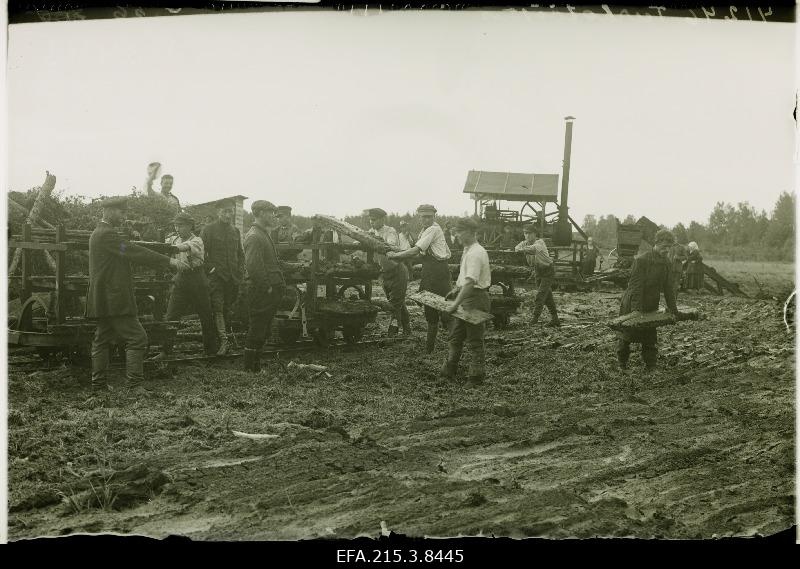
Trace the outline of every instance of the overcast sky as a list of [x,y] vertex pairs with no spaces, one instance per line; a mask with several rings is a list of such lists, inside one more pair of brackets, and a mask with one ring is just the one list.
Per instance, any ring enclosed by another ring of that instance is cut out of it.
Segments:
[[793,190],[794,29],[792,24],[597,17],[499,12],[351,13],[326,12],[213,15],[13,25],[9,31],[9,181],[15,191],[42,184],[46,169],[58,176],[58,189],[87,196],[122,194],[142,185],[147,163],[158,160],[175,178],[175,192],[186,205],[237,194],[294,206],[295,213],[344,215],[374,206],[402,214],[427,201],[449,215],[472,211],[472,201],[462,192],[468,169],[561,174],[565,115],[575,115],[569,210],[577,221],[587,214],[646,215],[660,224],[706,220],[716,201],[746,201],[769,212],[780,192]]

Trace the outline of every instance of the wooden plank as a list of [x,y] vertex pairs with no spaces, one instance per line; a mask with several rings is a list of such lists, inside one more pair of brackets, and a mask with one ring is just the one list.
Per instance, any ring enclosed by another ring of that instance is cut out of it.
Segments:
[[[55,323],[61,323],[65,320],[64,305],[64,279],[66,275],[66,256],[65,251],[60,251],[56,254],[55,287]],[[55,236],[56,244],[61,244],[65,237],[65,228],[60,223],[57,227]]]
[[669,325],[673,325],[679,321],[690,320],[696,320],[700,317],[696,309],[691,309],[686,311],[681,312],[677,318],[673,314],[665,312],[654,312],[646,313],[634,312],[611,319],[607,324],[612,330],[628,330],[628,331],[649,329]]
[[[452,301],[447,301],[443,297],[427,291],[413,293],[407,297],[419,303],[436,309],[440,311],[445,311],[452,305]],[[465,309],[463,306],[459,306],[455,313],[451,314],[456,318],[471,324],[481,324],[494,318],[492,314],[478,310],[473,310]]]
[[67,251],[67,245],[63,243],[43,243],[27,241],[8,241],[8,248],[19,249],[36,250],[63,251]]
[[383,253],[390,251],[398,252],[403,250],[401,247],[390,245],[378,239],[359,228],[351,224],[328,216],[318,214],[313,217],[319,224],[354,239],[372,251]]

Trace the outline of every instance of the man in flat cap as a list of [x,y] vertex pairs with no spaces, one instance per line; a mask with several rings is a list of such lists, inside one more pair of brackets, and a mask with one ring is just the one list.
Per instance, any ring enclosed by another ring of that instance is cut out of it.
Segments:
[[107,370],[109,365],[111,344],[118,336],[125,341],[127,386],[131,388],[140,386],[144,378],[143,364],[149,338],[138,319],[131,263],[163,268],[169,265],[179,270],[188,268],[183,261],[160,254],[126,240],[115,228],[122,224],[127,206],[127,197],[117,197],[104,200],[102,218],[89,238],[89,285],[86,300],[86,318],[98,321],[92,345],[92,389],[100,391],[107,389]]
[[[417,209],[417,213],[424,228],[415,245],[409,249],[399,252],[388,252],[387,257],[396,261],[421,255],[422,259],[422,276],[419,291],[428,291],[441,296],[447,295],[450,290],[450,276],[448,262],[451,254],[441,227],[434,220],[436,210],[434,206],[427,204],[422,204]],[[425,306],[424,310],[428,328],[427,332],[426,353],[432,353],[435,347],[440,315],[438,310]],[[449,323],[449,315],[442,314],[443,325]]]
[[[390,260],[386,255],[379,254],[375,256],[382,269],[381,277],[384,291],[389,302],[394,309],[388,332],[389,336],[395,336],[398,332],[398,323],[402,326],[404,335],[410,335],[410,316],[405,304],[408,280],[408,268],[403,262]],[[399,246],[399,236],[395,229],[385,224],[387,214],[382,208],[373,208],[368,211],[369,220],[371,227],[369,233],[378,237],[389,245]]]
[[245,371],[260,372],[260,353],[272,324],[272,320],[283,297],[285,286],[285,281],[279,266],[279,259],[270,233],[278,225],[275,215],[276,207],[268,201],[259,200],[254,202],[251,207],[254,222],[245,237],[244,247],[247,276],[246,280],[248,293],[249,327],[246,339],[244,359]]
[[292,207],[283,205],[276,208],[277,226],[273,232],[273,241],[282,243],[289,242],[294,242],[301,233],[297,226],[292,221]]
[[204,264],[209,283],[209,293],[211,306],[220,345],[216,355],[225,355],[229,348],[226,323],[230,323],[233,306],[237,299],[244,270],[244,254],[240,232],[233,224],[235,209],[234,203],[230,200],[221,200],[217,205],[217,220],[204,226],[201,236],[204,246],[205,259]]
[[554,327],[560,327],[560,322],[552,292],[555,276],[554,263],[550,256],[544,240],[537,237],[538,231],[535,225],[529,224],[522,227],[525,239],[515,246],[515,251],[521,251],[525,253],[529,266],[533,267],[538,285],[537,295],[535,301],[532,324],[536,325],[545,305],[551,315],[551,319],[547,326]]
[[[634,258],[627,289],[621,298],[620,315],[629,314],[633,312],[650,313],[658,310],[661,295],[663,292],[668,310],[678,316],[672,279],[672,272],[668,257],[669,251],[675,242],[674,234],[666,230],[659,230],[655,235],[653,249]],[[618,332],[617,349],[618,361],[621,369],[627,369],[631,343],[641,343],[642,356],[647,372],[655,369],[657,361],[657,328],[650,328],[639,331],[630,331]]]
[[[488,254],[483,246],[477,241],[476,234],[479,225],[473,220],[468,218],[458,220],[454,227],[460,242],[464,247],[456,287],[447,297],[455,296],[455,300],[447,311],[453,314],[462,304],[465,309],[474,309],[490,312],[490,300],[487,292],[491,284],[491,274]],[[439,375],[446,379],[452,379],[456,376],[465,341],[470,349],[470,364],[468,374],[468,384],[481,384],[485,378],[485,359],[484,344],[485,324],[471,324],[459,319],[451,318],[448,342],[448,357]]]
[[[179,213],[174,220],[176,233],[166,238],[165,242],[178,248],[177,258],[186,263],[187,268],[178,272],[173,279],[174,283],[169,301],[165,321],[176,321],[188,313],[196,313],[200,319],[204,347],[206,355],[215,355],[218,348],[208,289],[208,280],[203,268],[204,262],[204,245],[202,239],[194,234],[195,220],[187,213]],[[172,349],[172,343],[163,345],[161,353],[155,359],[167,358]]]

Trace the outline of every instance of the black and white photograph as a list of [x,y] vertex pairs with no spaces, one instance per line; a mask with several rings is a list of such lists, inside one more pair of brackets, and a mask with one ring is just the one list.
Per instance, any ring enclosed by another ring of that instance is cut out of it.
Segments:
[[5,371],[7,542],[98,534],[215,542],[426,538],[424,548],[350,550],[341,561],[462,563],[470,553],[449,547],[459,538],[701,540],[767,538],[794,528],[795,522],[795,225],[798,152],[796,26],[765,6],[669,9],[394,9],[378,6],[213,10],[116,7],[95,18],[88,8],[18,12],[7,24],[6,318]]

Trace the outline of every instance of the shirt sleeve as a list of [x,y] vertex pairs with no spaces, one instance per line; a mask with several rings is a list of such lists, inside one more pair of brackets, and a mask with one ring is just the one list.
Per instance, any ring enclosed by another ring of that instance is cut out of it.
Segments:
[[425,229],[419,237],[415,245],[421,252],[425,252],[430,246],[432,242],[434,234],[434,230],[433,226],[432,226]]
[[477,285],[481,273],[482,263],[481,255],[473,254],[468,253],[464,260],[464,273],[462,276],[465,280],[468,278],[472,279],[473,283]]
[[203,259],[204,257],[204,247],[203,240],[196,236],[189,240],[190,252],[191,256],[196,258]]
[[390,228],[386,235],[386,240],[387,244],[394,246],[399,246],[399,237],[397,232],[394,228]]

